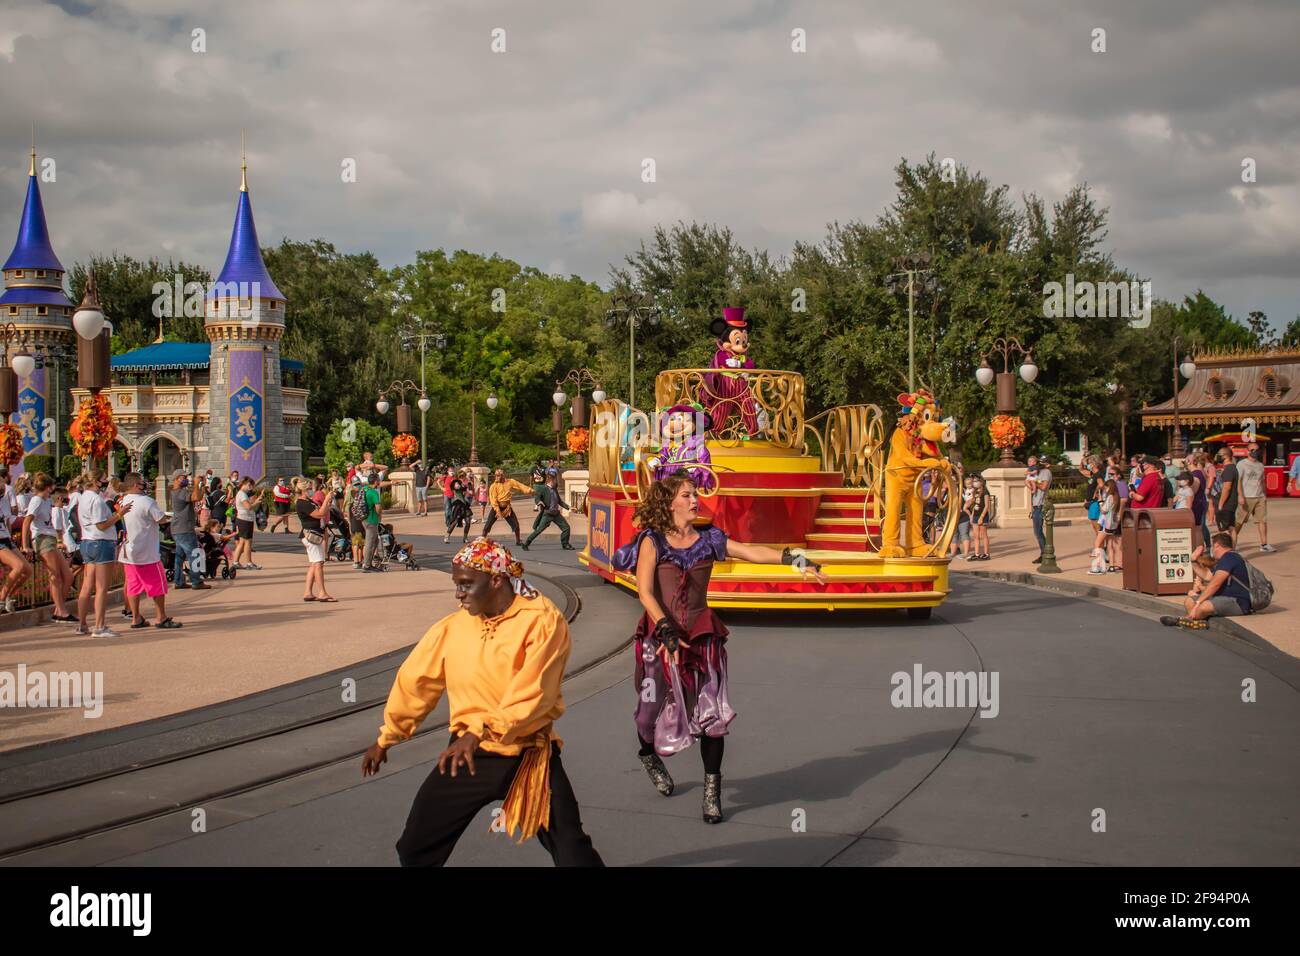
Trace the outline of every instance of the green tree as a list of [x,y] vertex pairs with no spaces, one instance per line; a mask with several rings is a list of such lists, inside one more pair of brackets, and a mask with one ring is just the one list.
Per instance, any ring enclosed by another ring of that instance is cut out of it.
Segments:
[[347,417],[361,420],[373,414],[378,389],[389,384],[404,363],[397,340],[387,330],[389,291],[388,275],[371,253],[343,254],[322,239],[300,242],[285,239],[279,247],[262,250],[267,267],[287,301],[281,355],[303,361],[305,382],[310,391],[307,419],[303,427],[303,447],[313,453],[325,445],[326,423]]
[[[92,256],[89,263],[75,262],[68,274],[72,303],[79,303],[84,293],[88,268],[95,270],[97,294],[106,319],[113,324],[112,353],[120,354],[154,342],[158,337],[160,326],[168,341],[206,342],[203,316],[184,316],[184,302],[174,303],[175,279],[180,275],[183,284],[194,282],[207,286],[212,276],[205,270],[187,263],[170,260],[164,264],[157,258],[142,262],[126,255],[114,254],[110,256]],[[160,295],[166,297],[173,316],[159,318],[155,316],[155,307],[160,304]],[[166,287],[166,292],[154,292],[155,285]]]
[[355,464],[361,461],[365,451],[373,452],[374,461],[389,465],[393,463],[391,448],[392,435],[385,428],[363,420],[341,419],[331,423],[324,441],[326,469],[343,472],[347,463]]

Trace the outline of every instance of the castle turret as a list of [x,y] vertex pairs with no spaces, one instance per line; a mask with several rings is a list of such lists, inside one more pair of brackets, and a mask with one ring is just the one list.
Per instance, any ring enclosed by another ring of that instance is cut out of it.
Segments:
[[262,258],[247,185],[247,162],[241,168],[241,185],[229,249],[222,269],[206,298],[205,330],[211,344],[209,408],[206,465],[223,472],[234,471],[260,479],[280,474],[297,475],[301,470],[300,424],[284,422],[280,351],[286,300],[269,275]]
[[46,435],[57,435],[61,426],[56,408],[58,363],[73,354],[74,333],[71,318],[74,310],[62,287],[65,271],[51,244],[37,174],[36,150],[32,146],[26,196],[15,244],[3,266],[4,293],[0,296],[0,322],[13,324],[16,334],[9,347],[11,353],[29,351],[36,359],[36,370],[19,381],[18,411],[10,419],[22,429],[25,454],[55,454],[54,442],[47,448]]

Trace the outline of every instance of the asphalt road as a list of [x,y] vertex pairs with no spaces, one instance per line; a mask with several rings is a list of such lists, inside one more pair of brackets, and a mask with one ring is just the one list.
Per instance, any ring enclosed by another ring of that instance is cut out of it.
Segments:
[[[566,682],[568,712],[558,726],[568,771],[596,846],[610,865],[1295,865],[1300,862],[1300,760],[1293,734],[1300,721],[1300,672],[1294,659],[1220,637],[1162,627],[1147,615],[1016,586],[957,577],[953,594],[928,622],[908,622],[901,614],[800,616],[729,613],[732,702],[737,711],[723,767],[725,824],[707,827],[700,819],[702,769],[695,748],[667,761],[679,787],[671,799],[655,793],[635,756],[631,651],[627,648]],[[363,781],[355,758],[202,804],[207,832],[195,833],[193,804],[156,819],[7,859],[6,864],[395,866],[394,845],[416,791],[446,741],[439,731],[394,748],[381,776]],[[575,642],[589,661],[605,657],[627,638],[638,614],[634,597],[585,573],[549,533],[525,557],[529,566],[579,588],[584,608],[573,626]],[[997,715],[982,718],[975,707],[895,707],[891,675],[924,671],[998,673]],[[467,830],[450,862],[454,865],[548,865],[550,859],[536,842],[521,846],[489,830],[490,807]],[[376,722],[370,714],[363,723],[326,725],[278,745],[286,755],[306,745],[341,754],[371,742]],[[208,757],[201,770],[213,782],[236,783],[249,772],[248,756],[237,746]],[[138,800],[148,802],[169,786],[161,779],[140,786]],[[1253,682],[1255,702],[1243,702],[1243,681]],[[445,721],[445,702],[429,720]]]

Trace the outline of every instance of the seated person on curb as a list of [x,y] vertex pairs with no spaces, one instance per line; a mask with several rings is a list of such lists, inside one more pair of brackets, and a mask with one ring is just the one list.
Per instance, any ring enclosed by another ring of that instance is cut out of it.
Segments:
[[1208,581],[1199,589],[1199,593],[1191,594],[1184,601],[1186,617],[1178,618],[1168,615],[1160,617],[1161,623],[1167,626],[1204,626],[1202,622],[1213,616],[1240,616],[1252,613],[1248,571],[1245,561],[1232,548],[1232,536],[1230,532],[1219,532],[1212,536],[1211,542],[1214,564]]

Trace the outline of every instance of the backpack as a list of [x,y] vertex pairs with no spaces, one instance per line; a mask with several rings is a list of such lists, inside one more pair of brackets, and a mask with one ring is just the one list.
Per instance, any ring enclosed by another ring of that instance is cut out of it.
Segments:
[[353,494],[349,507],[349,517],[352,522],[356,523],[360,523],[364,522],[370,511],[369,507],[366,500],[366,491],[364,487]]
[[1274,592],[1274,587],[1270,580],[1252,564],[1243,558],[1247,571],[1247,581],[1236,580],[1244,585],[1249,594],[1252,613],[1256,613],[1268,607],[1271,602]]
[[997,496],[986,492],[986,506],[985,511],[987,524],[992,525],[997,517]]
[[70,535],[75,543],[79,544],[82,539],[82,534],[79,515],[79,503],[75,506],[67,508],[67,523]]

